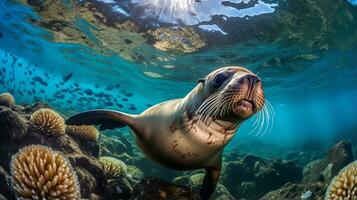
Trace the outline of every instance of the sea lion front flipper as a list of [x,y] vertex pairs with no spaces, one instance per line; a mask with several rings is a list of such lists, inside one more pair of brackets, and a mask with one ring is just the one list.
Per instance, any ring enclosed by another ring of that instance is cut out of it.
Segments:
[[202,200],[208,200],[213,193],[215,189],[220,176],[221,171],[221,167],[217,168],[210,168],[206,169],[206,173],[204,178],[202,186],[200,190],[200,196]]
[[72,116],[67,119],[66,122],[67,125],[99,125],[100,130],[111,129],[113,129],[127,126],[132,124],[133,118],[131,115],[116,111],[112,110],[101,109],[97,109],[95,110],[91,110],[79,113]]

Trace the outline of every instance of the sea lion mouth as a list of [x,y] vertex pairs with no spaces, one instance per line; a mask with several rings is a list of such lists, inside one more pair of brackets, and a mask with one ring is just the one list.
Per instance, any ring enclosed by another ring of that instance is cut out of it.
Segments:
[[247,118],[251,116],[252,115],[255,108],[255,103],[253,101],[245,99],[241,99],[243,100],[239,100],[233,110],[234,113],[238,116],[242,118]]

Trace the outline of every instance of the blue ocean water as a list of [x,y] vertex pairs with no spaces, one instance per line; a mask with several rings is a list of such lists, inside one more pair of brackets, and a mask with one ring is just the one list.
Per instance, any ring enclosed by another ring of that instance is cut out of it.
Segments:
[[[170,99],[182,98],[196,86],[198,80],[217,68],[228,66],[242,66],[252,71],[261,78],[266,98],[273,108],[263,117],[253,116],[245,122],[225,149],[228,160],[231,152],[248,153],[264,158],[285,159],[290,152],[300,155],[304,165],[325,155],[327,149],[341,140],[345,140],[352,144],[352,152],[357,153],[357,1],[351,0],[312,1],[308,0],[291,1],[273,0],[244,1],[240,0],[225,1],[209,0],[195,1],[179,4],[174,0],[161,4],[159,0],[133,0],[127,1],[105,0],[18,1],[12,0],[0,0],[0,93],[9,92],[15,97],[17,104],[31,105],[39,101],[47,104],[66,117],[81,111],[92,109],[111,109],[133,114],[139,114],[151,106]],[[176,172],[169,173],[154,165],[158,177],[171,181]],[[151,165],[141,160],[127,162],[141,167],[146,174]],[[134,140],[128,129],[124,127],[125,137]],[[228,190],[234,195],[243,193],[227,186]],[[168,2],[176,2],[174,8]],[[227,160],[225,164],[237,161]]]
[[[263,136],[248,135],[252,127],[253,119],[243,125],[236,138],[258,138],[267,141],[291,143],[311,137],[323,140],[332,138],[347,131],[356,130],[356,122],[357,110],[355,104],[357,97],[356,87],[357,83],[357,44],[351,44],[351,48],[340,50],[333,46],[327,51],[320,52],[295,46],[283,47],[278,44],[267,44],[245,45],[239,44],[215,48],[211,50],[185,55],[164,55],[169,61],[165,63],[161,62],[146,64],[135,63],[114,53],[110,55],[103,55],[88,47],[77,44],[56,43],[48,40],[52,35],[49,31],[30,23],[28,19],[36,19],[41,18],[31,8],[9,1],[4,0],[0,2],[1,31],[0,46],[1,68],[5,70],[2,74],[1,91],[11,91],[19,102],[31,104],[36,100],[46,101],[59,110],[72,110],[76,111],[94,108],[109,108],[131,113],[140,113],[149,106],[165,100],[182,97],[194,87],[197,79],[204,76],[216,68],[228,65],[242,65],[260,75],[262,79],[267,98],[272,104],[275,111],[272,127],[262,127],[268,129]],[[74,83],[79,84],[81,88],[90,90],[95,93],[107,91],[112,98],[118,99],[118,102],[81,102],[76,94],[57,94],[62,89],[68,87]],[[275,67],[264,67],[264,61],[274,58],[278,55],[282,57],[305,55],[314,55],[306,60],[281,61]],[[244,57],[244,59],[233,61],[222,58],[216,59],[210,63],[201,63],[200,59],[214,58],[227,52]],[[45,77],[49,78],[44,85],[39,82],[32,84],[34,77]],[[71,75],[70,80],[60,87],[56,87],[66,75]],[[145,72],[152,72],[161,76],[157,77],[146,76]],[[119,85],[109,91],[104,88]],[[354,32],[348,37],[357,37]],[[233,141],[230,146],[235,146]],[[329,33],[334,37],[340,37]]]

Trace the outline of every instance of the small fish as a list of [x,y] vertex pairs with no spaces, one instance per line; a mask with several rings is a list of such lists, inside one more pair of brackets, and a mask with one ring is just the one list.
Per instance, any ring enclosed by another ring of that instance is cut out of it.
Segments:
[[109,106],[113,106],[115,104],[111,102],[105,102],[105,105]]
[[24,96],[24,93],[22,91],[18,90],[19,95]]
[[108,86],[104,89],[110,91],[116,88],[120,87],[120,84],[117,84],[112,86]]
[[132,93],[126,93],[125,96],[130,97],[134,96],[133,95]]
[[85,89],[84,92],[85,94],[89,95],[93,95],[93,91],[89,89]]
[[44,74],[49,80],[50,76],[48,75],[49,74],[45,72]]
[[74,86],[79,87],[79,84],[77,83],[73,83]]
[[134,111],[137,109],[133,104],[129,104],[129,108],[127,109]]
[[48,83],[44,81],[41,77],[37,76],[36,75],[33,79],[34,82],[37,82],[42,85],[47,86],[48,86]]
[[63,77],[62,81],[65,83],[66,82],[72,78],[73,77],[73,73],[72,72]]
[[122,101],[127,102],[129,100],[126,98],[122,98]]

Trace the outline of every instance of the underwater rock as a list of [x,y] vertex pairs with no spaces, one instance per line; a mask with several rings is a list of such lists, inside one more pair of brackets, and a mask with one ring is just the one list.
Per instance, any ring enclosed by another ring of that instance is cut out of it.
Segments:
[[353,161],[352,147],[351,143],[350,143],[346,141],[341,141],[332,147],[329,151],[327,158],[326,158],[328,162],[333,164],[331,171],[332,175],[331,173],[332,176],[336,176],[341,169]]
[[304,165],[303,173],[303,177],[302,182],[305,183],[312,183],[320,181],[324,181],[325,178],[324,177],[321,173],[323,171],[327,168],[328,165],[327,165],[325,160],[323,159],[317,159],[319,160],[315,160],[309,163],[305,166]]
[[184,175],[184,172],[182,171],[177,170],[173,170],[156,163],[155,162],[144,157],[139,157],[141,158],[137,160],[133,160],[135,161],[133,164],[144,172],[144,176],[147,177],[160,177],[166,181],[172,181],[174,178],[179,177]]
[[79,183],[80,181],[81,188],[81,192],[83,197],[87,197],[93,192],[102,193],[104,189],[106,181],[105,173],[103,168],[99,161],[99,160],[96,159],[85,155],[76,155],[72,156],[69,156],[69,159],[77,172]]
[[336,176],[339,171],[348,164],[353,161],[353,157],[351,144],[345,141],[341,141],[332,147],[329,151],[325,159],[314,160],[305,166],[303,172],[303,176],[302,183],[312,183],[320,181],[323,182],[330,182],[333,177]]
[[180,186],[163,181],[158,179],[152,178],[148,178],[146,179],[145,179],[135,186],[132,196],[131,195],[130,200],[147,200],[158,199],[181,200],[200,200],[200,197],[198,193],[191,190],[189,187],[185,186]]
[[[18,140],[22,138],[25,134],[27,130],[27,126],[24,120],[22,119],[15,113],[10,109],[6,107],[0,106],[0,143],[3,141],[10,139],[13,140]],[[3,148],[7,147],[7,145],[2,146],[0,145],[0,149],[3,153],[4,152]]]
[[109,179],[106,185],[105,191],[107,192],[104,195],[105,199],[111,200],[122,199],[129,199],[132,193],[133,189],[133,188],[129,182],[126,177],[120,176],[121,177],[117,177],[114,179]]
[[286,199],[293,200],[323,200],[324,198],[325,185],[321,183],[315,183],[301,184],[291,183],[289,182],[280,188],[276,190],[270,192],[264,195],[260,200],[288,200]]
[[288,182],[299,182],[302,177],[302,169],[294,163],[290,161],[274,160],[266,160],[250,155],[246,155],[242,160],[230,162],[227,165],[224,173],[220,182],[227,187],[228,191],[232,193],[234,196],[249,199],[258,199],[266,193],[270,191],[278,188]]
[[2,198],[6,200],[6,199],[10,200],[11,199],[15,199],[15,193],[11,190],[10,175],[5,169],[0,166],[0,199],[2,199]]
[[218,184],[215,189],[214,193],[212,195],[211,199],[214,200],[234,200],[237,198],[234,198],[230,192],[221,184]]

